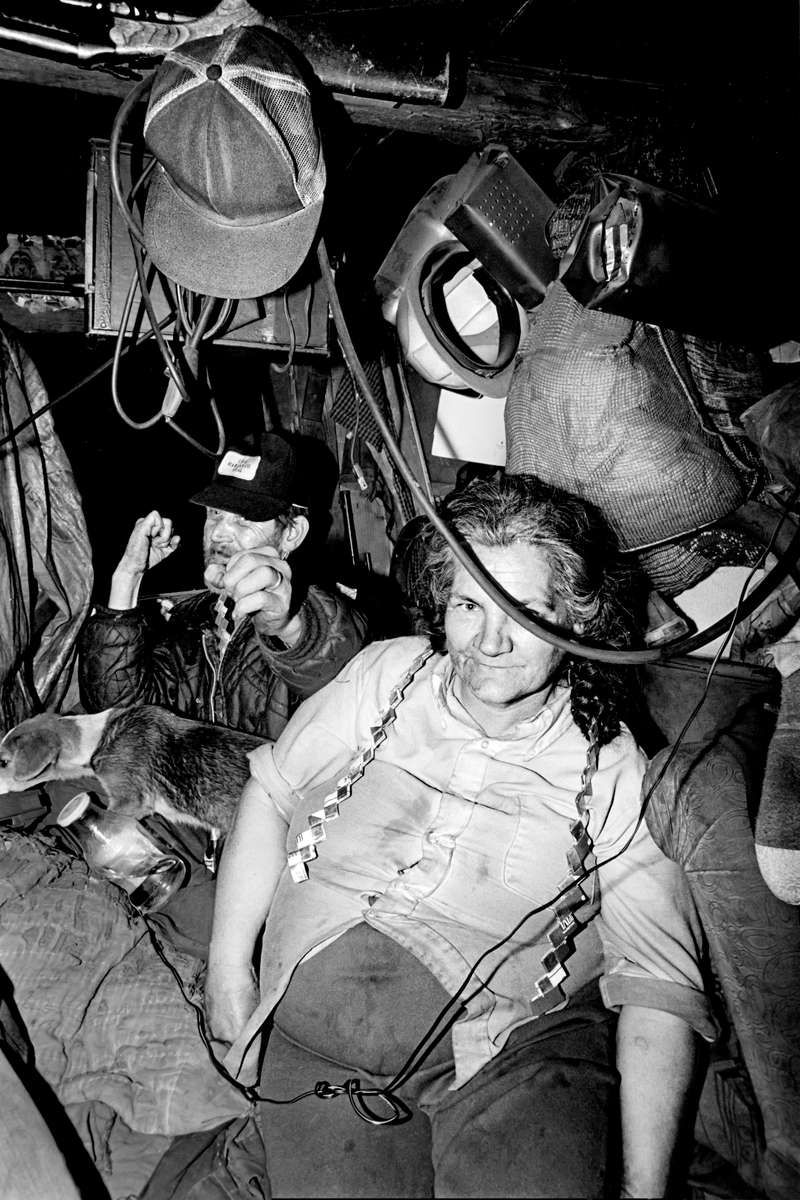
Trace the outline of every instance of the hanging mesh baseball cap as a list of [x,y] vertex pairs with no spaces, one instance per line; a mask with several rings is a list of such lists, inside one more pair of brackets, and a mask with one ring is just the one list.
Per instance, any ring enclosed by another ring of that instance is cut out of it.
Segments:
[[326,174],[319,133],[313,117],[310,94],[295,58],[272,32],[258,25],[229,28],[220,35],[188,41],[167,55],[155,73],[144,126],[145,141],[158,162],[148,190],[144,220],[144,241],[153,263],[174,282],[205,295],[239,299],[268,294],[283,287],[301,267],[315,238],[323,203]]

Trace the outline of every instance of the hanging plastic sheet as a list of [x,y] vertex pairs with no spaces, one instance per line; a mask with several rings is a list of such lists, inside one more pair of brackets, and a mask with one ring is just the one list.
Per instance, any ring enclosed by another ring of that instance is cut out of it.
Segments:
[[46,405],[47,395],[43,382],[27,351],[8,330],[0,326],[0,598],[0,726],[5,730],[38,710],[58,708],[68,689],[76,652],[76,639],[90,603],[93,578],[90,547],[80,499],[68,460],[49,415],[45,413],[10,440],[9,433]]

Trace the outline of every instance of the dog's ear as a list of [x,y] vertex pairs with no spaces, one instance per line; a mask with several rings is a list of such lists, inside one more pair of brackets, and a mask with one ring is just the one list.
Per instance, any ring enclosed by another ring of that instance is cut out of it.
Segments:
[[53,729],[38,729],[27,731],[16,736],[10,735],[4,746],[4,751],[12,760],[15,781],[22,782],[39,777],[45,769],[57,761],[61,743]]

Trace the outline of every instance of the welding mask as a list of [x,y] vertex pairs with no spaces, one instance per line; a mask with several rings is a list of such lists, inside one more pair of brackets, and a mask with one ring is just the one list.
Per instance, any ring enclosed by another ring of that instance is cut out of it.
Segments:
[[491,145],[469,159],[457,174],[442,178],[429,189],[407,219],[374,279],[385,319],[396,326],[405,357],[423,378],[443,388],[497,397],[505,397],[519,346],[527,331],[526,311],[539,303],[558,266],[545,237],[545,225],[555,206],[503,146]]

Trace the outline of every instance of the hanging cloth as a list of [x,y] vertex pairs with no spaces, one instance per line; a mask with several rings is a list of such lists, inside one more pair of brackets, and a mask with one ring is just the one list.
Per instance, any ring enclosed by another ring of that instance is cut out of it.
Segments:
[[28,353],[6,327],[0,325],[0,598],[0,726],[6,730],[37,711],[58,708],[67,693],[75,664],[77,637],[89,607],[93,580],[91,553],[81,502],[66,455],[48,412],[7,442],[8,433],[47,404],[46,389]]

